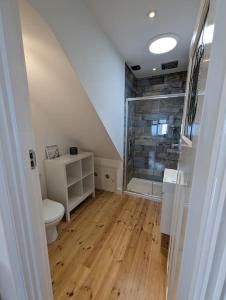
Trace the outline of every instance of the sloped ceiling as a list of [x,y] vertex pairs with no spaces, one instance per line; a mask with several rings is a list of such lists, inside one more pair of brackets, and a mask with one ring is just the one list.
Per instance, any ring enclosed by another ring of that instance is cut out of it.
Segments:
[[59,44],[46,23],[27,1],[21,0],[20,7],[22,26],[24,46],[29,86],[31,101],[35,101],[39,106],[55,123],[65,135],[74,139],[80,148],[94,151],[95,155],[106,158],[117,159],[121,159],[109,136],[84,90],[75,72],[72,68]]

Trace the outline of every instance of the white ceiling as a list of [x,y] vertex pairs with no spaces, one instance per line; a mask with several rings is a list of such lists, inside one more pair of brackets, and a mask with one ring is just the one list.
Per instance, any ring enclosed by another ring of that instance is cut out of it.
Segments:
[[[200,0],[86,0],[88,6],[96,18],[99,24],[112,41],[115,46],[126,61],[129,66],[139,64],[143,68],[139,71],[134,72],[137,78],[140,78],[164,73],[160,70],[154,72],[152,69],[155,67],[160,68],[162,63],[175,60],[179,60],[179,67],[169,71],[174,72],[182,70],[186,70],[188,62],[188,56],[191,39],[200,3]],[[177,48],[166,54],[157,55],[151,54],[148,50],[148,42],[155,36],[164,33],[173,33],[179,36],[179,42]],[[149,19],[146,14],[152,9],[156,10],[157,14],[155,19]]]

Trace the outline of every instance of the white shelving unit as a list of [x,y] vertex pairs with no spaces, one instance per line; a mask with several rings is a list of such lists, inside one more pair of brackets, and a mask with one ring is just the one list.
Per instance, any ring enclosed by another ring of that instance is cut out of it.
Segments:
[[66,218],[68,222],[70,219],[70,212],[90,195],[95,196],[94,171],[94,160],[93,153],[85,152],[76,155],[65,155],[55,159],[51,160],[45,160],[45,166],[47,183],[47,187],[48,197],[52,200],[59,202],[63,204],[65,208]]

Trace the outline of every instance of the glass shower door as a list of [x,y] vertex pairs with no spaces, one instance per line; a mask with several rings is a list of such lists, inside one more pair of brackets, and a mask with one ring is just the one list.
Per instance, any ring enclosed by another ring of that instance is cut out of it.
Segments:
[[184,95],[157,96],[148,98],[135,98],[127,99],[127,112],[126,121],[127,125],[126,134],[126,155],[125,162],[124,189],[129,192],[132,192],[149,196],[161,198],[162,192],[162,184],[165,168],[176,169],[178,161],[179,153],[178,147],[179,143],[184,101]]

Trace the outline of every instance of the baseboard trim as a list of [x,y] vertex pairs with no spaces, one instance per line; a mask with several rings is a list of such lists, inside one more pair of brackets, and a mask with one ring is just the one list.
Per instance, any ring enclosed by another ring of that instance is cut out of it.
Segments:
[[123,194],[123,190],[121,188],[117,188],[116,193],[117,194],[122,195]]
[[157,196],[151,195],[147,195],[133,192],[127,191],[123,191],[123,194],[130,195],[135,197],[139,197],[150,201],[155,201],[160,203],[162,202],[162,198]]

